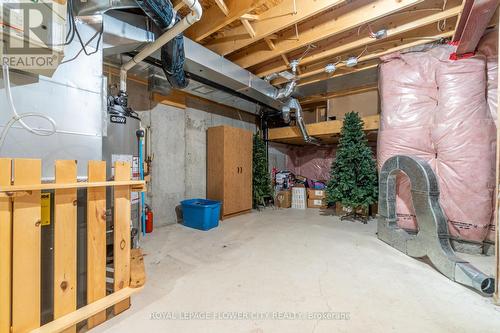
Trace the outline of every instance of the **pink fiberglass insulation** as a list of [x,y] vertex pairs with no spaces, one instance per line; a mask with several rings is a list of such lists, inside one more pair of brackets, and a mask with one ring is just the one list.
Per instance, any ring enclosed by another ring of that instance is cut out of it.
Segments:
[[487,93],[488,107],[491,114],[497,126],[498,126],[497,119],[498,91],[498,30],[494,30],[484,35],[479,44],[478,48],[478,52],[486,56],[487,66]]
[[[428,161],[438,177],[441,191],[440,201],[449,220],[450,232],[454,238],[481,243],[485,238],[491,223],[494,179],[495,143],[496,134],[495,127],[486,103],[486,63],[483,55],[456,61],[448,60],[454,48],[450,46],[442,46],[423,52],[402,54],[398,53],[384,57],[380,66],[379,89],[382,109],[378,151],[378,162],[380,167],[388,157],[398,154],[414,155]],[[417,226],[411,200],[410,185],[407,177],[402,175],[398,178],[397,197],[398,224],[403,228],[414,230]]]
[[434,119],[435,124],[432,130],[432,139],[436,152],[435,168],[441,191],[440,202],[448,218],[451,237],[474,242],[483,242],[488,234],[492,218],[495,171],[496,129],[487,105],[486,94],[486,58],[482,55],[455,61],[448,59],[455,48],[443,45],[428,52],[437,59],[436,81],[439,87],[438,108]]
[[326,181],[330,179],[330,175],[331,163],[335,156],[335,148],[315,148],[313,149],[309,146],[306,147],[289,147],[286,152],[287,157],[286,162],[286,168],[296,175],[300,175],[310,179]]
[[[378,138],[378,163],[379,169],[386,160],[392,156],[400,154],[417,156],[431,163],[435,155],[431,140],[431,128],[437,107],[438,91],[434,75],[435,60],[424,53],[396,53],[383,57],[379,72],[379,91],[381,98],[381,127]],[[417,230],[416,218],[411,199],[409,178],[402,174],[397,179],[397,206],[398,226],[408,230]]]
[[[498,128],[498,115],[497,115],[498,99],[498,30],[493,30],[484,35],[479,44],[478,51],[486,57],[487,65],[487,98],[489,111]],[[494,217],[492,216],[489,233],[485,239],[490,242],[495,242],[496,231]]]

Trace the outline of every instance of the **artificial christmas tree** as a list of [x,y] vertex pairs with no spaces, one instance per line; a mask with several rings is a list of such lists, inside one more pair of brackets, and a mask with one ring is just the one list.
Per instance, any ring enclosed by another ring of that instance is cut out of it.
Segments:
[[254,207],[256,208],[260,205],[265,206],[265,200],[272,197],[271,188],[271,184],[270,175],[268,169],[267,157],[266,152],[266,148],[264,140],[261,138],[260,133],[254,134],[253,143],[253,197]]
[[331,178],[327,187],[327,200],[328,204],[339,203],[349,211],[341,219],[350,218],[360,220],[366,223],[367,216],[359,213],[360,210],[367,211],[369,206],[377,201],[378,195],[378,181],[376,165],[372,152],[368,144],[363,128],[363,121],[356,112],[346,113],[341,133],[335,160],[332,164],[331,171]]

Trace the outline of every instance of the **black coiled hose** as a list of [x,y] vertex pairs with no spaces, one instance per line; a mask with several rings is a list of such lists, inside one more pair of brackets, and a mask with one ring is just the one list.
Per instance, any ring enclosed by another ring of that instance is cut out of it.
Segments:
[[[180,89],[186,88],[189,82],[184,71],[185,55],[184,49],[183,34],[179,34],[161,48],[161,60],[163,70],[167,79],[173,88]],[[169,29],[182,19],[177,15],[170,0],[135,0],[144,11],[163,32]]]

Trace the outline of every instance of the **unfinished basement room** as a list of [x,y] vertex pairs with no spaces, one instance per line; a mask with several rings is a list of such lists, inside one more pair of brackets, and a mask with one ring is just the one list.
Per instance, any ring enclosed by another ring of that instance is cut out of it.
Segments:
[[264,333],[401,332],[500,333],[500,143],[498,99],[500,0],[1,0],[0,89],[0,333]]

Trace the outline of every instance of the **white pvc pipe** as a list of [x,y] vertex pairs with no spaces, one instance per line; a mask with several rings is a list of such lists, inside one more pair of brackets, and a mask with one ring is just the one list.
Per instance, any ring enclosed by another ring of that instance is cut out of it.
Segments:
[[198,0],[183,0],[186,6],[190,8],[191,12],[173,27],[160,36],[156,41],[148,45],[129,61],[122,65],[120,72],[120,90],[126,93],[126,88],[127,72],[137,64],[167,43],[195,23],[201,19],[202,13],[202,8]]

